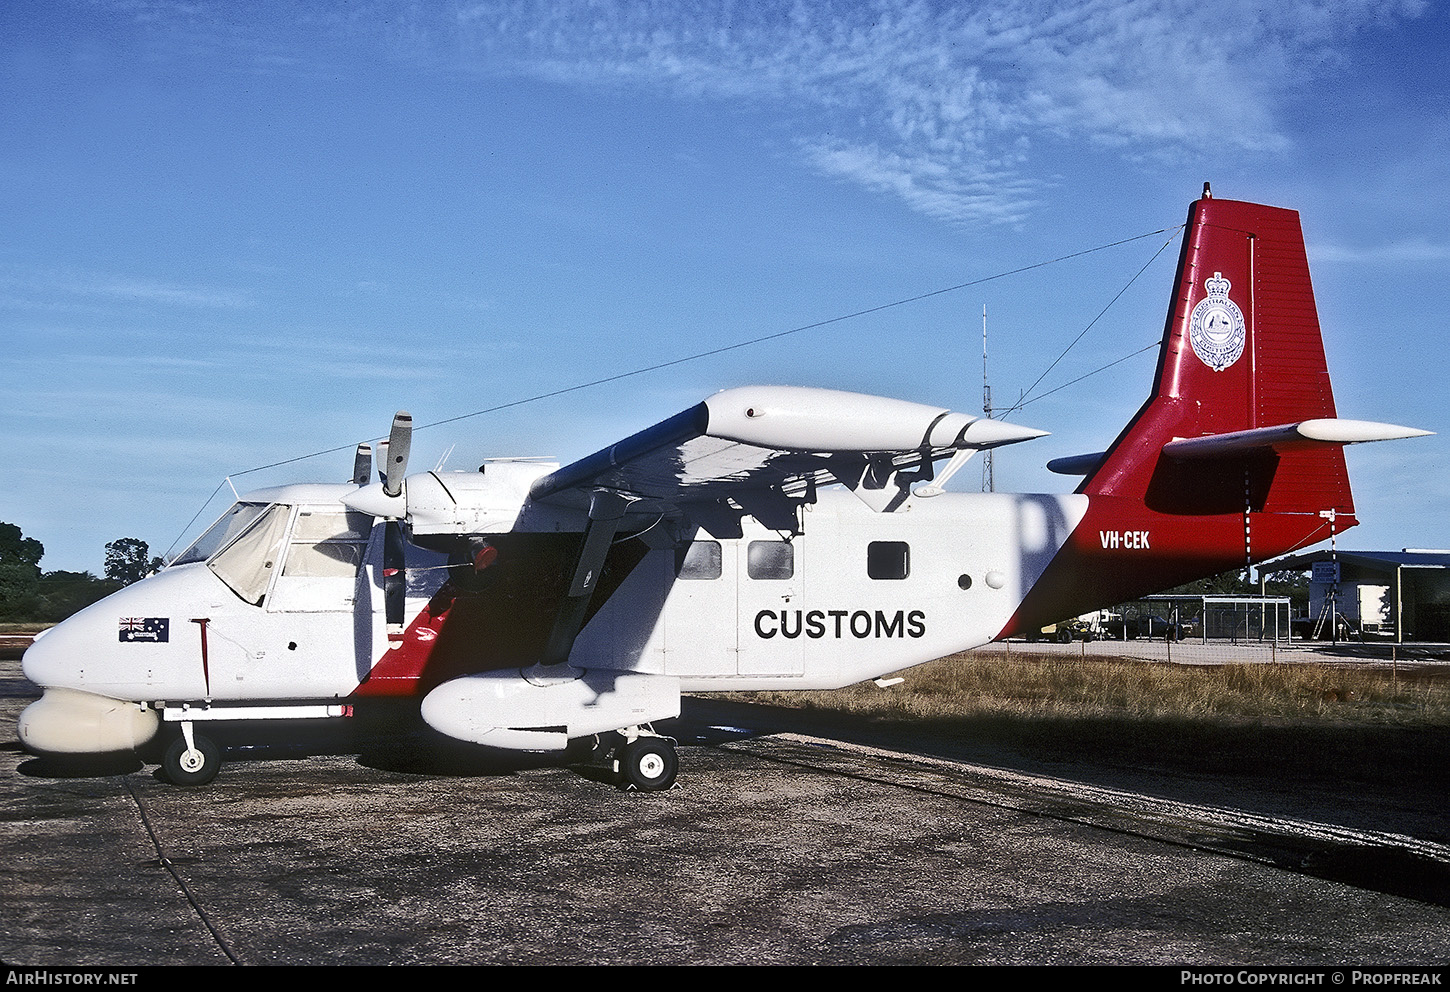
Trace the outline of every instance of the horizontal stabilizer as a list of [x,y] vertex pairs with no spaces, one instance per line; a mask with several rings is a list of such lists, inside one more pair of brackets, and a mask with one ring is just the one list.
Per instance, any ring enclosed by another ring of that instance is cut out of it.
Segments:
[[1163,453],[1175,458],[1188,459],[1225,457],[1270,448],[1280,452],[1329,445],[1343,445],[1430,435],[1434,432],[1382,423],[1334,418],[1319,418],[1294,423],[1170,441],[1162,447]]
[[1048,470],[1057,474],[1068,475],[1086,475],[1091,474],[1106,456],[1106,452],[1095,452],[1093,453],[1066,456],[1050,460],[1047,465]]

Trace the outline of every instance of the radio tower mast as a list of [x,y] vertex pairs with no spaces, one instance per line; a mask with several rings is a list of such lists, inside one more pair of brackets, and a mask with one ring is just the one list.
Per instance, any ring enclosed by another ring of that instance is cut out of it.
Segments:
[[[984,387],[983,398],[983,410],[986,417],[990,420],[992,413],[991,394],[987,370],[987,309],[984,303],[982,315],[982,334],[983,380]],[[983,492],[995,492],[992,458],[992,448],[983,451]]]

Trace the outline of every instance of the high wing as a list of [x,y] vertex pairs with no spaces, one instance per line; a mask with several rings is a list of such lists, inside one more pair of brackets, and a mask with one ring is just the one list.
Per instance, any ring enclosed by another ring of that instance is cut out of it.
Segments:
[[841,482],[878,510],[892,510],[905,498],[909,484],[933,478],[933,462],[960,452],[982,450],[1043,436],[1046,432],[921,404],[877,396],[806,387],[752,386],[722,391],[682,413],[538,479],[528,493],[532,502],[574,508],[587,506],[591,494],[603,488],[664,510],[727,500],[747,510],[772,497],[807,498],[815,487]]
[[[1040,437],[1046,432],[936,407],[883,397],[807,387],[755,386],[725,390],[670,418],[560,469],[527,460],[488,464],[482,473],[421,473],[408,477],[396,493],[381,482],[362,487],[342,500],[350,508],[382,518],[407,521],[413,535],[484,534],[523,530],[572,529],[581,514],[644,515],[687,513],[698,525],[750,513],[768,527],[790,530],[795,507],[819,486],[842,483],[877,511],[892,511],[908,497],[910,485],[934,478],[933,462],[951,456],[955,467],[976,451]],[[608,510],[597,504],[605,492],[620,505]]]

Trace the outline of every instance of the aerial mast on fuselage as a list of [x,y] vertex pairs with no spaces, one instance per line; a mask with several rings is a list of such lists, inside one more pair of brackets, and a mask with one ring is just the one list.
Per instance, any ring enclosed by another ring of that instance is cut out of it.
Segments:
[[[988,381],[987,360],[987,309],[984,303],[982,314],[982,350],[984,391],[983,396],[983,408],[984,414],[989,420],[992,415],[992,406],[990,386]],[[983,492],[995,492],[992,453],[990,448],[983,452]]]

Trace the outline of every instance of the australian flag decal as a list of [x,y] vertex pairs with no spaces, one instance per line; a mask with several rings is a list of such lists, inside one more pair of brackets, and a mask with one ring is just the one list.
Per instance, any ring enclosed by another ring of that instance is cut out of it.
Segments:
[[169,618],[154,618],[122,617],[119,621],[119,642],[146,642],[157,643],[169,641]]

